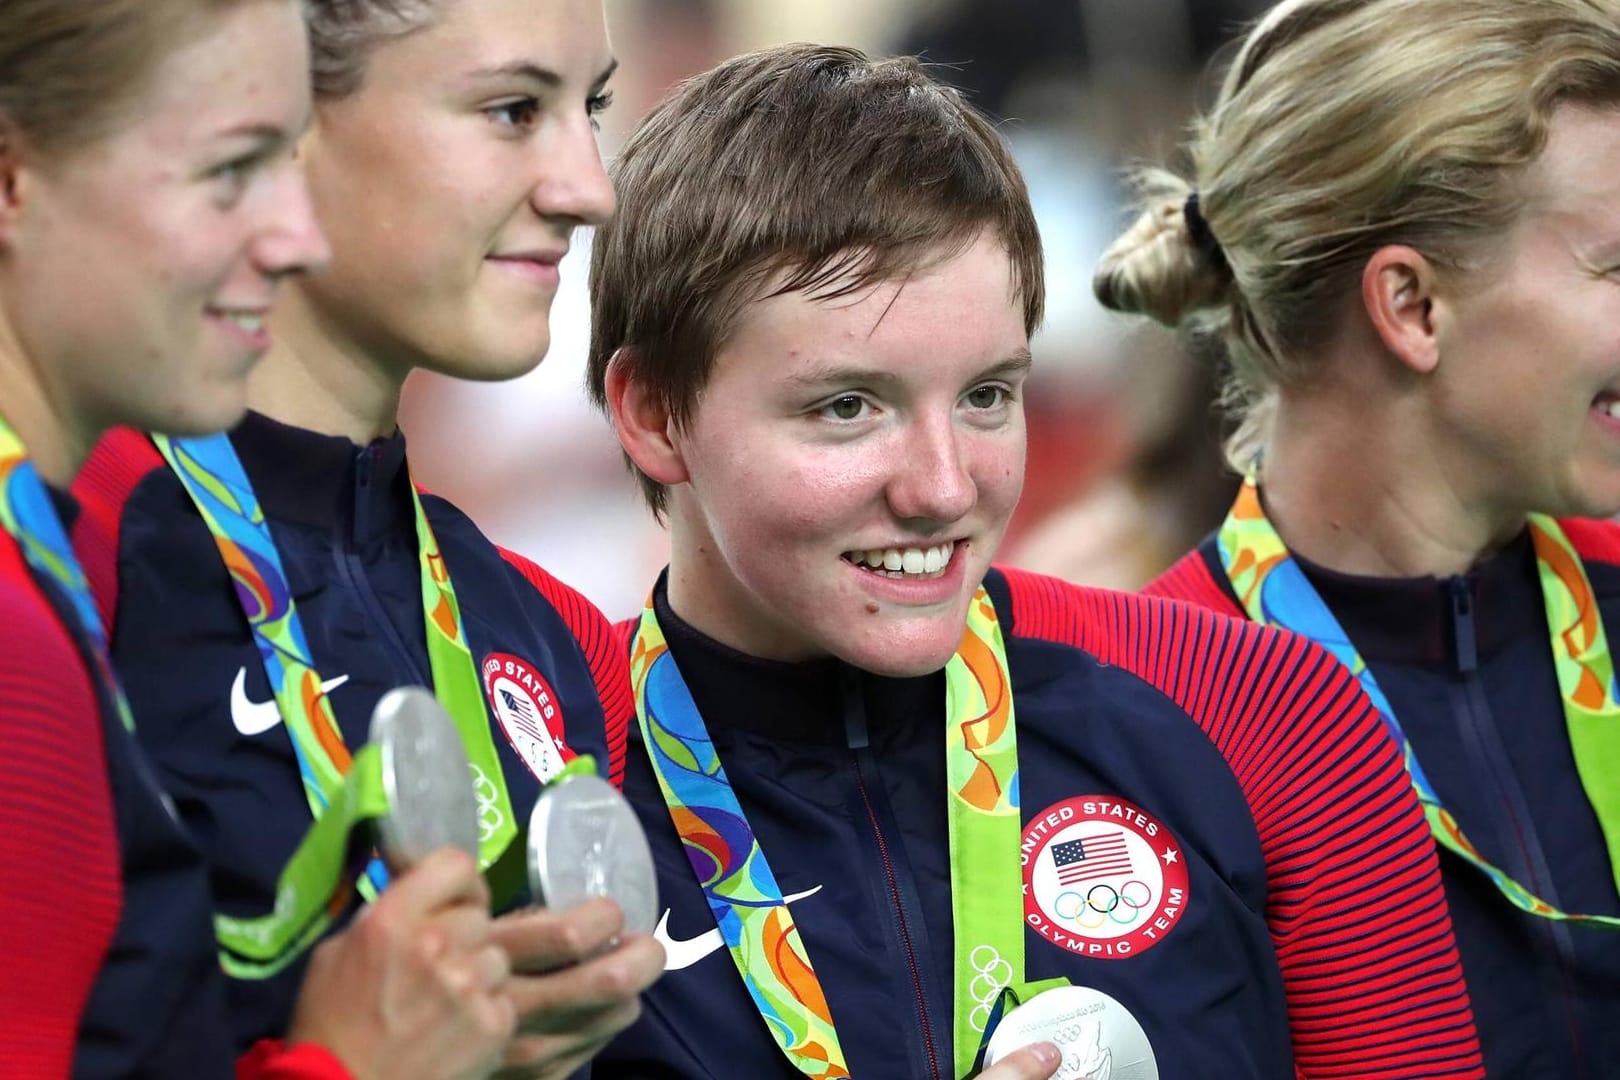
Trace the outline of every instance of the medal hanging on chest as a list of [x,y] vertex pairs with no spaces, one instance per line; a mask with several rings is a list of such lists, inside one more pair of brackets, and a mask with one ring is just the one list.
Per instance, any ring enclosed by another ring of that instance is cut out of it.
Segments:
[[[1541,899],[1479,854],[1434,790],[1373,672],[1292,556],[1264,512],[1256,476],[1249,475],[1218,536],[1219,555],[1229,583],[1251,619],[1300,633],[1322,645],[1355,675],[1395,740],[1435,841],[1485,874],[1515,907],[1539,917],[1620,929],[1620,917],[1567,913]],[[1581,560],[1555,519],[1533,514],[1529,521],[1566,723],[1580,779],[1601,824],[1618,887],[1620,883],[1620,741],[1620,694],[1602,620]]]

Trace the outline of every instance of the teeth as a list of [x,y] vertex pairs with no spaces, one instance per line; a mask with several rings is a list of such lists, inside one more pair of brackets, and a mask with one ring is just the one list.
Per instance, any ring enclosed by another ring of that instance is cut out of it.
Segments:
[[1597,410],[1604,413],[1612,418],[1620,418],[1620,398],[1612,398],[1606,397],[1594,403]]
[[945,543],[927,548],[914,547],[863,550],[846,553],[844,557],[849,561],[885,576],[897,578],[916,577],[933,577],[941,575],[949,564],[955,543]]
[[257,333],[262,329],[264,320],[263,315],[254,313],[222,312],[223,317],[249,333]]

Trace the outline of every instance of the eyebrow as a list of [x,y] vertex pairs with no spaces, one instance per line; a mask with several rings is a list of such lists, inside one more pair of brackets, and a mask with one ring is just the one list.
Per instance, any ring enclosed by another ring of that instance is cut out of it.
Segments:
[[[468,74],[469,80],[484,81],[505,78],[519,78],[531,80],[552,89],[560,88],[564,82],[563,76],[557,72],[529,61],[520,60],[476,69]],[[603,86],[618,69],[620,62],[614,58],[602,71],[591,84],[593,88]]]
[[[842,365],[834,364],[793,376],[788,380],[794,385],[806,388],[817,388],[833,384],[858,384],[877,385],[890,384],[900,381],[898,375],[886,368],[876,368],[852,364]],[[971,381],[1027,373],[1034,362],[1029,348],[1020,348],[1006,358],[975,374]]]

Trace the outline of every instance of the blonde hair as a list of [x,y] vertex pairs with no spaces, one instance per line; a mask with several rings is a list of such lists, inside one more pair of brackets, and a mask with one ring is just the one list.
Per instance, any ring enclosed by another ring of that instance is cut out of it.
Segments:
[[0,5],[0,132],[23,136],[36,151],[64,153],[97,141],[120,124],[163,57],[184,42],[192,21],[205,12],[226,6],[231,0],[5,0]]
[[1157,168],[1137,175],[1140,216],[1103,256],[1093,281],[1097,297],[1109,308],[1212,334],[1223,340],[1232,368],[1223,396],[1239,421],[1226,449],[1233,466],[1247,468],[1266,441],[1279,387],[1309,373],[1308,357],[1335,332],[1342,302],[1358,292],[1361,272],[1372,253],[1392,243],[1412,246],[1445,273],[1468,273],[1514,222],[1524,202],[1522,175],[1545,148],[1551,116],[1562,104],[1620,106],[1620,0],[1285,0],[1253,27],[1231,67],[1213,111],[1195,123],[1189,145],[1191,180]]

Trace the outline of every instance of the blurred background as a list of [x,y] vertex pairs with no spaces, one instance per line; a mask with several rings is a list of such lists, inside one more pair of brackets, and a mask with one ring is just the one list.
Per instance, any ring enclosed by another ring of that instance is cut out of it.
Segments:
[[[1126,222],[1121,172],[1133,162],[1170,162],[1195,107],[1212,99],[1222,51],[1264,5],[1263,0],[606,0],[620,70],[613,83],[615,103],[602,122],[602,148],[608,159],[646,111],[676,82],[735,54],[774,43],[810,41],[853,45],[874,54],[920,53],[999,124],[1026,173],[1047,252],[1047,324],[1032,346],[1037,363],[1025,398],[1030,440],[1028,474],[1022,503],[998,560],[1087,584],[1136,589],[1220,522],[1236,483],[1221,466],[1212,358],[1198,356],[1169,332],[1134,325],[1101,310],[1090,293],[1095,261]],[[408,384],[402,425],[410,437],[416,480],[456,501],[498,542],[525,554],[590,597],[612,620],[634,615],[668,552],[665,536],[640,501],[608,424],[586,401],[582,384],[589,328],[586,282],[589,235],[577,233],[553,312],[553,346],[542,366],[523,379],[503,384],[470,384],[419,374]]]

